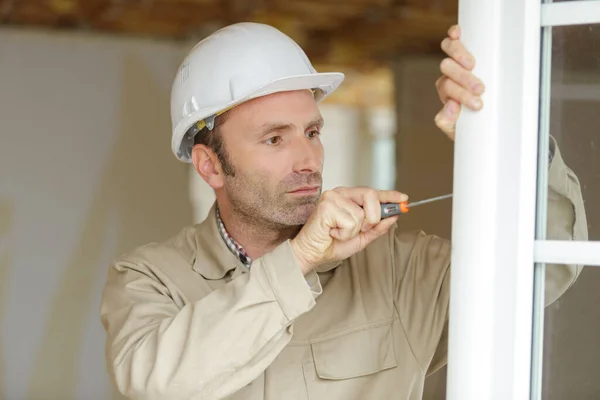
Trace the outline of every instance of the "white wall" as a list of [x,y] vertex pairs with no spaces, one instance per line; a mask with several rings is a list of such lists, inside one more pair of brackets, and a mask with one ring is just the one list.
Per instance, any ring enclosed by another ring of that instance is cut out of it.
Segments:
[[104,354],[104,333],[99,321],[99,299],[108,264],[116,255],[137,245],[169,236],[191,221],[192,213],[188,195],[186,166],[176,161],[170,152],[169,94],[171,82],[182,55],[181,47],[173,44],[138,40],[119,40],[107,37],[65,34],[49,34],[0,29],[0,395],[1,399],[109,399],[112,395],[105,371]]

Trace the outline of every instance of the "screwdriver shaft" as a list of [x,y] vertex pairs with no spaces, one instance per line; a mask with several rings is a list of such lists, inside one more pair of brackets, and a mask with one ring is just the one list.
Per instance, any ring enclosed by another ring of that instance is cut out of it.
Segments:
[[446,195],[440,196],[411,203],[407,204],[407,207],[411,208],[417,206],[437,201],[452,197],[454,195],[452,194],[448,194]]

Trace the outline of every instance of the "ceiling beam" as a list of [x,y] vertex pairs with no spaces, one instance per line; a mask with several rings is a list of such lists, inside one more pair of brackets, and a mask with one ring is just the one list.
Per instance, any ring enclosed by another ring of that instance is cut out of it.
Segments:
[[420,54],[440,53],[440,43],[447,34],[448,27],[456,23],[456,15],[429,12],[416,8],[403,8],[393,10],[378,20],[368,20],[360,19],[348,22],[342,27],[332,32],[314,32],[310,39],[307,48],[314,52],[313,56],[319,59],[334,59],[343,64],[359,64],[361,58],[376,62],[389,59],[403,53]]
[[271,24],[289,35],[300,44],[314,62],[361,68],[374,68],[403,53],[427,54],[440,52],[439,45],[446,34],[448,27],[456,23],[458,0],[231,0],[3,0],[4,22],[23,25],[78,29],[139,36],[148,36],[179,40],[199,40],[211,32],[225,25],[242,21],[253,21]]

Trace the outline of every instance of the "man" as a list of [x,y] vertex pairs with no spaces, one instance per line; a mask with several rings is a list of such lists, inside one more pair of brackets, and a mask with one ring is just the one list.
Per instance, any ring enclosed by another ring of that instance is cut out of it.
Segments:
[[[402,232],[396,217],[380,220],[380,202],[405,202],[407,195],[394,191],[377,191],[366,188],[340,188],[321,194],[321,172],[324,154],[319,137],[323,122],[316,103],[337,88],[344,75],[316,73],[301,49],[287,36],[267,25],[244,23],[223,28],[197,45],[183,62],[172,91],[173,151],[181,161],[190,162],[216,193],[216,203],[204,223],[187,228],[167,242],[145,245],[119,258],[110,268],[101,306],[102,321],[107,333],[107,359],[109,371],[119,391],[132,399],[206,400],[211,399],[421,399],[425,376],[446,363],[450,249],[448,241],[419,232]],[[483,84],[471,74],[475,59],[461,46],[459,27],[453,27],[441,46],[449,56],[442,64],[443,77],[436,83],[444,106],[434,121],[451,139],[462,104],[480,109]],[[549,236],[571,238],[585,230],[578,185],[563,185],[570,173],[554,145],[552,161]],[[558,298],[579,275],[580,266],[555,266],[556,275],[548,276],[548,302]]]

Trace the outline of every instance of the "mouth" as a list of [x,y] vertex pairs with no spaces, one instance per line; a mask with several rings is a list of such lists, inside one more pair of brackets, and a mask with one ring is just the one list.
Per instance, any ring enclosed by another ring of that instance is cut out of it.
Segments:
[[293,194],[302,195],[308,195],[317,194],[320,188],[319,186],[306,186],[294,190],[289,192],[289,193]]

